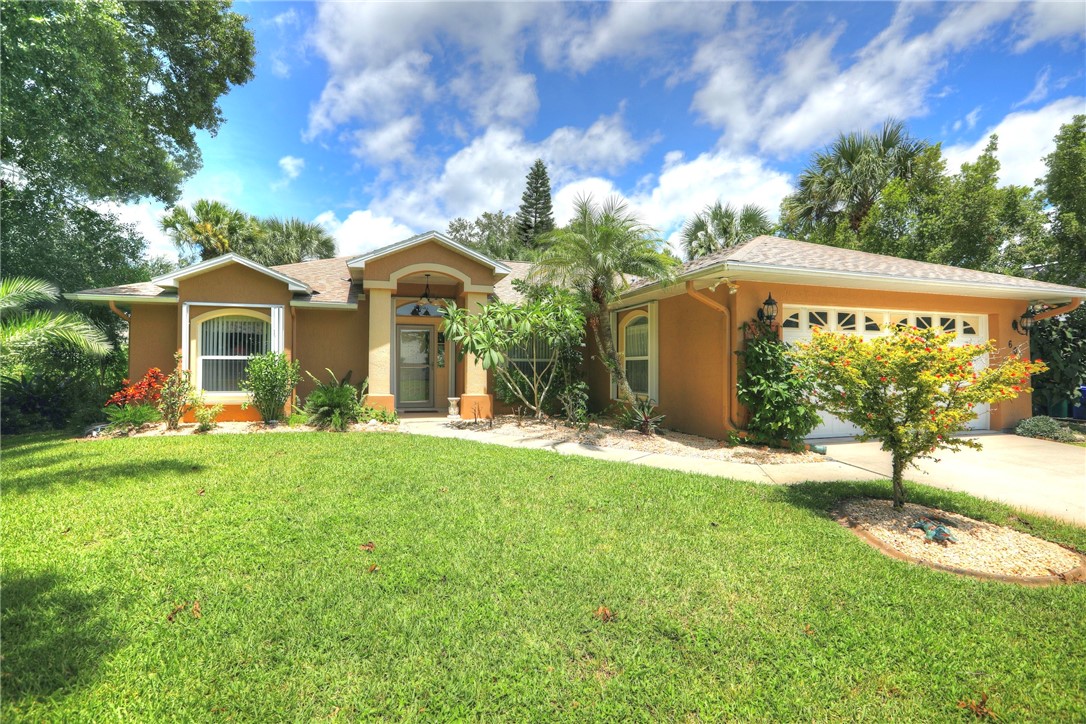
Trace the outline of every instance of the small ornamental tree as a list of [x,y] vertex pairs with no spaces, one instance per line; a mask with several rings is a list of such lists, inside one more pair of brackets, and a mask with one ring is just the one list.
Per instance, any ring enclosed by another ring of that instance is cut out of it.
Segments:
[[240,382],[240,387],[248,393],[249,398],[243,405],[244,409],[250,404],[255,405],[264,423],[272,423],[282,419],[285,407],[300,379],[300,363],[296,361],[289,361],[284,353],[269,352],[249,358],[245,370],[245,375]]
[[194,389],[191,380],[191,373],[181,366],[181,354],[175,354],[175,367],[170,376],[165,379],[159,392],[157,407],[166,423],[167,429],[172,430],[178,429],[181,420],[187,410],[191,407]]
[[904,468],[921,458],[930,458],[937,449],[981,448],[979,442],[955,437],[975,415],[975,406],[1009,400],[1024,392],[1030,392],[1029,376],[1047,369],[1040,359],[1032,362],[1012,356],[979,371],[973,368],[974,359],[997,352],[994,343],[952,346],[956,334],[912,327],[895,327],[888,335],[867,340],[855,335],[821,332],[816,329],[811,342],[797,344],[793,354],[799,372],[808,376],[814,391],[815,406],[860,428],[859,440],[881,440],[883,449],[892,453],[893,505],[902,508],[905,498],[902,476]]
[[576,304],[568,295],[556,294],[518,305],[496,302],[486,305],[475,315],[451,303],[445,312],[445,333],[465,351],[477,356],[484,369],[492,369],[514,400],[533,412],[537,419],[542,419],[548,405],[564,382],[563,366],[571,357],[570,351],[582,346],[586,320]]

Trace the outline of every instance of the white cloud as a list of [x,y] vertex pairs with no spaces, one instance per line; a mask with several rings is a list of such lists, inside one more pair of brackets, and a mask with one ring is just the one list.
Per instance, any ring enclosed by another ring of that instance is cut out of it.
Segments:
[[302,23],[296,9],[292,8],[287,11],[276,15],[272,19],[272,23],[276,28],[278,36],[279,44],[271,53],[270,58],[272,74],[281,78],[289,78],[292,70],[287,58],[289,50],[294,46],[290,39],[296,32],[297,27]]
[[305,160],[302,158],[289,155],[279,158],[278,165],[282,172],[282,177],[270,185],[273,190],[280,190],[287,187],[291,181],[297,178],[302,172],[305,166]]
[[356,146],[352,149],[352,153],[372,165],[376,165],[405,160],[413,155],[415,147],[415,139],[421,128],[421,122],[419,116],[405,116],[372,130],[362,130],[355,133]]
[[786,153],[809,148],[824,142],[841,130],[871,127],[889,116],[907,118],[927,112],[927,95],[945,68],[950,53],[981,42],[992,28],[1014,13],[1013,3],[983,3],[952,5],[936,26],[927,32],[911,33],[915,13],[931,10],[906,3],[899,5],[891,24],[841,65],[833,52],[846,27],[840,25],[827,34],[814,34],[797,42],[792,39],[792,49],[783,55],[776,71],[759,52],[770,38],[777,38],[780,31],[756,20],[750,27],[739,27],[702,45],[695,54],[691,73],[705,80],[693,98],[692,108],[707,122],[724,130],[724,141],[735,149],[753,145],[772,153]]
[[1069,122],[1074,115],[1086,112],[1086,97],[1069,97],[1054,102],[1034,111],[1022,111],[1009,114],[997,125],[987,129],[974,143],[948,146],[943,149],[949,171],[956,173],[964,162],[974,162],[987,145],[989,136],[994,133],[999,136],[999,147],[996,155],[1001,164],[1000,183],[1031,186],[1046,172],[1043,157],[1052,151],[1054,145],[1053,140],[1061,125]]
[[977,106],[972,110],[963,118],[955,120],[952,126],[952,130],[956,132],[960,131],[963,127],[967,130],[972,130],[976,125],[979,119],[982,108],[982,106]]
[[408,227],[387,216],[379,216],[368,209],[352,211],[344,220],[340,221],[335,212],[330,210],[322,213],[315,218],[313,222],[323,226],[336,238],[337,253],[341,255],[358,254],[408,238],[415,233]]
[[1050,0],[1036,0],[1030,4],[1029,9],[1017,26],[1019,39],[1014,48],[1016,52],[1024,52],[1037,44],[1051,40],[1071,37],[1080,42],[1086,35],[1086,13],[1080,0],[1072,0],[1068,2],[1054,2]]
[[1047,97],[1049,91],[1048,84],[1051,71],[1051,66],[1046,66],[1037,76],[1033,87],[1029,94],[1021,100],[1012,105],[1012,109],[1042,101]]
[[[312,45],[329,64],[329,79],[319,99],[311,109],[307,139],[346,123],[388,122],[406,113],[418,114],[424,105],[438,100],[454,103],[469,111],[478,125],[499,121],[520,123],[531,119],[538,107],[534,76],[520,72],[519,65],[527,35],[535,20],[554,9],[533,3],[486,4],[480,3],[324,3],[318,6],[316,22],[311,34]],[[441,55],[441,67],[458,67],[459,73],[455,78],[441,78],[431,64],[433,55]]]
[[485,211],[504,210],[511,213],[519,204],[527,171],[537,157],[547,162],[551,185],[556,188],[600,171],[616,173],[641,157],[651,142],[634,139],[624,126],[621,109],[614,114],[601,117],[586,129],[567,127],[558,129],[540,142],[528,141],[520,129],[504,126],[492,126],[446,160],[439,172],[394,184],[375,199],[372,206],[377,212],[403,220],[415,228],[444,228],[449,219],[459,216],[473,218]]

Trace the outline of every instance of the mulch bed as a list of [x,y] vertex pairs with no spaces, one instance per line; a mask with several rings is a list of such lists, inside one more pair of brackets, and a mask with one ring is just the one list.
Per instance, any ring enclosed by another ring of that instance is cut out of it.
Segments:
[[[1009,528],[924,506],[908,503],[901,509],[894,509],[890,500],[854,499],[840,502],[835,512],[839,522],[854,531],[864,540],[888,555],[953,573],[1018,583],[1043,584],[1086,580],[1086,556],[1056,544]],[[910,526],[924,518],[942,525],[958,542],[938,543],[927,539],[923,530]]]

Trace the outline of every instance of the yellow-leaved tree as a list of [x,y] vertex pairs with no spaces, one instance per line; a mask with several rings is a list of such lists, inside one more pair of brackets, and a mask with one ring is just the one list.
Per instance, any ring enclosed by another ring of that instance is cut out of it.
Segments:
[[[1030,375],[1047,370],[1040,360],[1031,361],[1014,355],[995,362],[995,343],[953,345],[956,335],[937,329],[897,326],[888,335],[866,340],[856,335],[816,331],[811,341],[797,344],[793,352],[797,373],[808,376],[814,391],[814,406],[860,428],[859,440],[881,440],[883,449],[892,453],[893,505],[899,509],[904,503],[903,469],[918,459],[932,456],[937,449],[980,448],[979,442],[957,436],[975,416],[976,406],[1013,399],[1023,392],[1030,392]],[[973,361],[986,354],[994,359],[987,367],[976,369]]]

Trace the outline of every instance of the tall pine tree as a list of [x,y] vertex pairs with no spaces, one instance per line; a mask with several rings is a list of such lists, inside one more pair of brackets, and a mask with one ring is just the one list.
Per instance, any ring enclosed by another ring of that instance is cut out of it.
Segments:
[[522,201],[516,216],[517,241],[528,250],[538,248],[538,240],[540,236],[553,230],[555,226],[552,209],[551,189],[546,167],[542,159],[537,159],[528,173],[526,180],[526,188],[522,196]]

